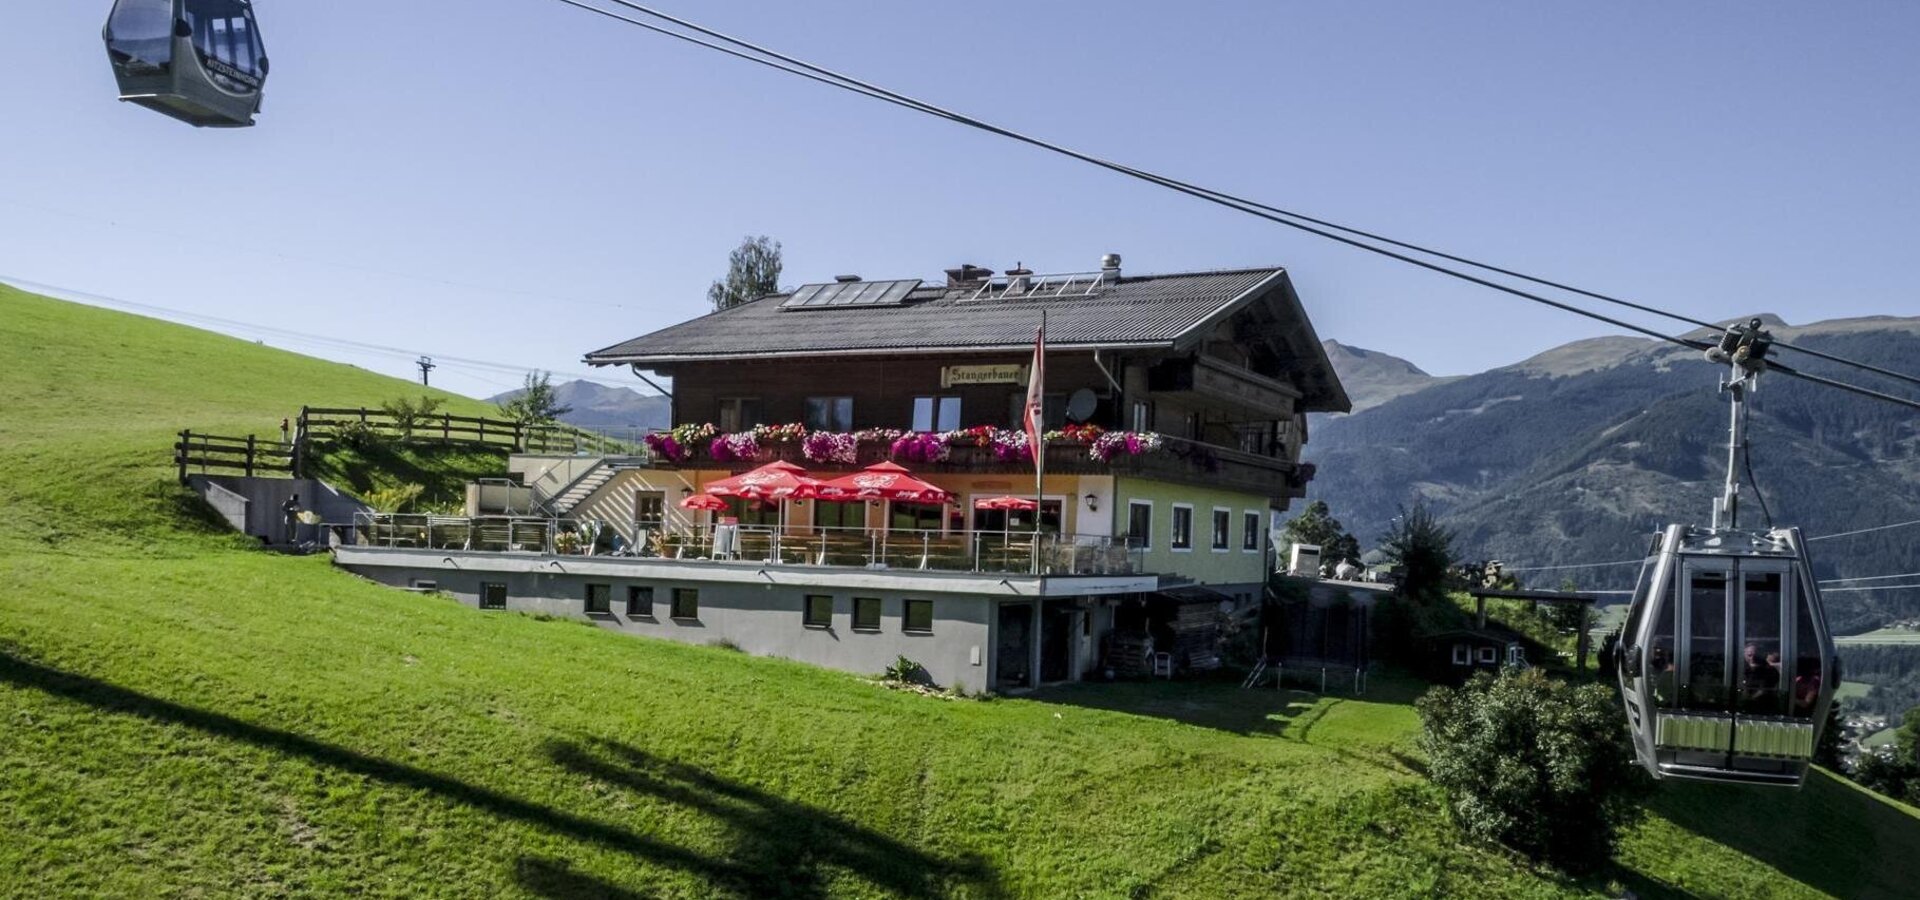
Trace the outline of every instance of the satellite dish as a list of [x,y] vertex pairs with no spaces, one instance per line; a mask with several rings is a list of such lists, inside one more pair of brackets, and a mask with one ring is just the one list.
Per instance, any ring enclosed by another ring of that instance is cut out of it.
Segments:
[[1066,414],[1068,419],[1077,423],[1082,423],[1093,417],[1097,409],[1098,399],[1094,392],[1087,388],[1078,389],[1069,397]]

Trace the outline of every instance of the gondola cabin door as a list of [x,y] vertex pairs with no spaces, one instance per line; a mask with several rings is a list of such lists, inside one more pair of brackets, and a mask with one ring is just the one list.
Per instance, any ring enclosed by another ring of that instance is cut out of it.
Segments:
[[1813,615],[1800,592],[1792,560],[1781,558],[1681,556],[1653,609],[1639,674],[1641,696],[1652,708],[1651,742],[1661,775],[1719,778],[1734,772],[1756,781],[1799,781],[1812,754],[1824,656]]

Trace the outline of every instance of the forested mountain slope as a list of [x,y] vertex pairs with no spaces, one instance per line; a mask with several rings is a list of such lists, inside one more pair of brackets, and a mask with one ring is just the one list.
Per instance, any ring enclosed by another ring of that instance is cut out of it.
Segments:
[[[1532,567],[1634,559],[1662,523],[1705,521],[1724,477],[1727,410],[1716,388],[1723,372],[1691,351],[1647,339],[1608,337],[1566,345],[1519,364],[1422,389],[1354,415],[1315,420],[1306,455],[1320,467],[1312,489],[1369,546],[1403,506],[1424,499],[1456,529],[1463,554]],[[1764,378],[1752,404],[1752,462],[1763,495],[1775,521],[1800,526],[1810,537],[1920,518],[1920,413],[1774,374]],[[1780,339],[1895,370],[1920,371],[1920,319],[1879,317],[1773,328]],[[1816,567],[1823,578],[1920,571],[1920,528],[1814,542]],[[1920,612],[1920,591],[1833,594],[1836,625],[1850,631]],[[1901,394],[1899,383],[1783,351],[1780,358],[1799,369]],[[1580,586],[1596,589],[1627,587],[1636,570],[1624,567],[1578,571]],[[1742,524],[1763,525],[1767,517],[1749,489]]]

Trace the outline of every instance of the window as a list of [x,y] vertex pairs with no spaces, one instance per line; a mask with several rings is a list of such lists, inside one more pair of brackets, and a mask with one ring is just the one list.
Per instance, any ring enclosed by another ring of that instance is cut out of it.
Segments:
[[590,615],[610,613],[611,593],[611,586],[606,584],[587,584],[585,588],[585,612]]
[[1255,511],[1245,511],[1243,518],[1243,524],[1244,530],[1242,544],[1243,551],[1256,552],[1262,548],[1260,523],[1261,518],[1259,513]]
[[807,628],[827,628],[831,626],[833,613],[833,596],[810,594],[804,597],[803,622]]
[[507,585],[503,583],[495,583],[489,582],[481,584],[480,593],[480,608],[484,610],[503,610],[507,608]]
[[1496,649],[1489,647],[1481,647],[1478,651],[1478,657],[1481,664],[1495,664],[1498,662]]
[[940,532],[945,519],[942,507],[919,504],[893,503],[891,507],[891,529],[899,531],[921,531]]
[[423,592],[433,592],[437,590],[437,582],[433,580],[417,579],[411,580],[411,587],[415,590]]
[[814,513],[814,525],[818,528],[840,528],[855,529],[864,528],[866,524],[866,503],[849,503],[817,502],[812,505]]
[[717,424],[719,431],[727,433],[738,432],[762,423],[762,404],[759,398],[721,398],[719,402],[719,412]]
[[672,595],[671,617],[677,619],[698,619],[698,589],[675,588]]
[[882,602],[881,598],[857,597],[854,601],[854,610],[853,629],[860,631],[877,631],[881,628]]
[[933,600],[905,600],[905,609],[903,631],[913,633],[931,633],[933,629]]
[[1148,501],[1136,501],[1129,501],[1127,534],[1129,547],[1150,550],[1152,545],[1152,532],[1153,504]]
[[1212,526],[1211,549],[1216,552],[1226,552],[1230,547],[1230,532],[1231,510],[1223,508],[1214,508],[1211,513]]
[[1465,666],[1471,664],[1471,651],[1468,645],[1464,644],[1455,644],[1452,648],[1452,661],[1454,665]]
[[853,430],[852,419],[853,402],[851,397],[810,397],[806,399],[805,424],[809,430],[849,433]]
[[[1047,394],[1043,396],[1042,418],[1043,428],[1049,430],[1062,428],[1066,423],[1067,394]],[[1008,427],[1015,430],[1025,429],[1024,419],[1026,404],[1026,392],[1023,390],[1009,394],[1009,406]]]
[[913,398],[912,421],[911,429],[917,432],[950,431],[961,428],[961,398],[957,396],[937,397],[931,395]]
[[1192,528],[1193,510],[1191,506],[1176,504],[1172,510],[1172,522],[1170,542],[1171,548],[1176,551],[1192,550]]
[[1153,431],[1152,405],[1144,401],[1135,401],[1131,406],[1131,413],[1129,422],[1131,430],[1140,432]]
[[629,586],[627,590],[627,601],[626,614],[630,617],[653,618],[654,590],[651,586]]
[[1197,441],[1201,436],[1201,419],[1197,413],[1186,413],[1183,418],[1183,436]]

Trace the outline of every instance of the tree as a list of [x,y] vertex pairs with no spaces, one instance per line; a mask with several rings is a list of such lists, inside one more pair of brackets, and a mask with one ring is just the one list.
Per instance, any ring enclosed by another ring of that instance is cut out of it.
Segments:
[[401,432],[403,439],[412,439],[415,428],[423,423],[424,419],[439,410],[443,403],[441,399],[422,394],[417,400],[403,397],[383,403],[380,409],[394,420],[395,427]]
[[499,406],[504,415],[523,426],[546,424],[571,411],[571,407],[561,404],[555,391],[550,382],[551,373],[532,370],[525,377],[523,389]]
[[782,245],[763,235],[746,237],[738,248],[730,253],[728,271],[724,280],[715,280],[709,288],[708,297],[716,311],[728,309],[777,292],[779,279],[782,272]]
[[1401,589],[1407,596],[1420,600],[1436,599],[1444,594],[1448,573],[1454,563],[1453,536],[1421,502],[1416,502],[1412,509],[1401,508],[1401,514],[1381,539],[1380,549],[1393,563],[1402,568]]
[[1458,689],[1435,687],[1416,703],[1423,725],[1421,745],[1429,760],[1429,777],[1445,792],[1453,819],[1468,835],[1502,844],[1573,873],[1592,872],[1611,858],[1619,829],[1632,822],[1638,811],[1637,800],[1651,789],[1650,780],[1636,762],[1611,691],[1602,685],[1575,686],[1546,677],[1537,669],[1509,669],[1496,676],[1482,672]]
[[1361,554],[1359,543],[1354,536],[1346,532],[1340,522],[1331,516],[1328,503],[1316,499],[1300,515],[1286,523],[1282,538],[1289,544],[1307,544],[1321,547],[1321,559],[1336,564],[1344,559],[1357,563]]

